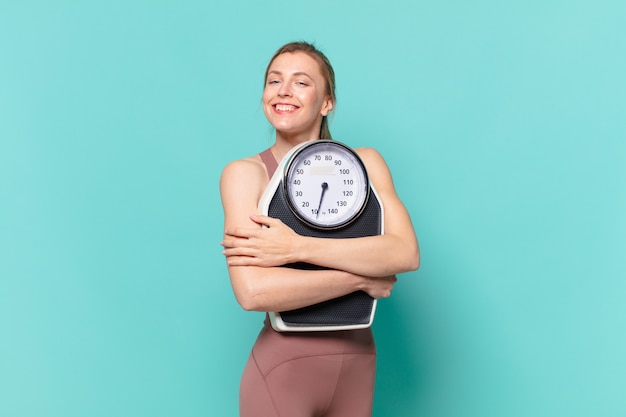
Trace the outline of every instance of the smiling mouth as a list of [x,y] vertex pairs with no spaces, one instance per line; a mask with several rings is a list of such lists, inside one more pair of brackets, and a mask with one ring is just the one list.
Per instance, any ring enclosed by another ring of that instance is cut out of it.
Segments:
[[277,111],[282,112],[291,112],[296,110],[297,108],[296,106],[284,104],[276,104],[274,107]]

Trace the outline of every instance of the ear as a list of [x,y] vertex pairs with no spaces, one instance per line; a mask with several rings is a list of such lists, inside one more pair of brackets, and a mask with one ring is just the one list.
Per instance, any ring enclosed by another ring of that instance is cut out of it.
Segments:
[[322,116],[326,116],[333,110],[334,106],[334,104],[331,98],[329,97],[327,97],[324,102],[323,107],[322,105],[321,112]]

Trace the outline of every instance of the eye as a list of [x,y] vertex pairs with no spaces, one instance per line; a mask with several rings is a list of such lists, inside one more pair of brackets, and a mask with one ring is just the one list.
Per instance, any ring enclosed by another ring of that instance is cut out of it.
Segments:
[[297,81],[296,84],[297,85],[302,87],[307,86],[308,86],[308,83],[304,81]]
[[269,85],[273,85],[281,83],[280,82],[280,80],[275,79],[271,79],[267,81],[268,86]]

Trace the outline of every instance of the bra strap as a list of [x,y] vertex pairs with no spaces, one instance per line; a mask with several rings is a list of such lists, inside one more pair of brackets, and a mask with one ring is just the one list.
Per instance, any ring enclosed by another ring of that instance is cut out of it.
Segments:
[[271,151],[271,148],[269,148],[259,154],[265,165],[270,179],[272,178],[278,166],[278,164],[276,160]]

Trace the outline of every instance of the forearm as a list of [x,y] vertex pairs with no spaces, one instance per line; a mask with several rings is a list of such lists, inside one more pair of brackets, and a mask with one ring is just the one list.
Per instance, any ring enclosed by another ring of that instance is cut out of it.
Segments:
[[393,235],[380,235],[376,236],[347,239],[326,239],[303,237],[298,240],[297,261],[305,262],[330,268],[339,269],[356,274],[372,277],[380,277],[393,275],[417,269],[419,262],[419,250],[415,239],[406,239]]
[[285,311],[312,305],[320,302],[339,297],[364,288],[365,278],[344,271],[332,270],[303,270],[281,267],[264,268],[260,267],[234,267],[230,266],[229,271],[238,303],[246,310],[257,311]]

